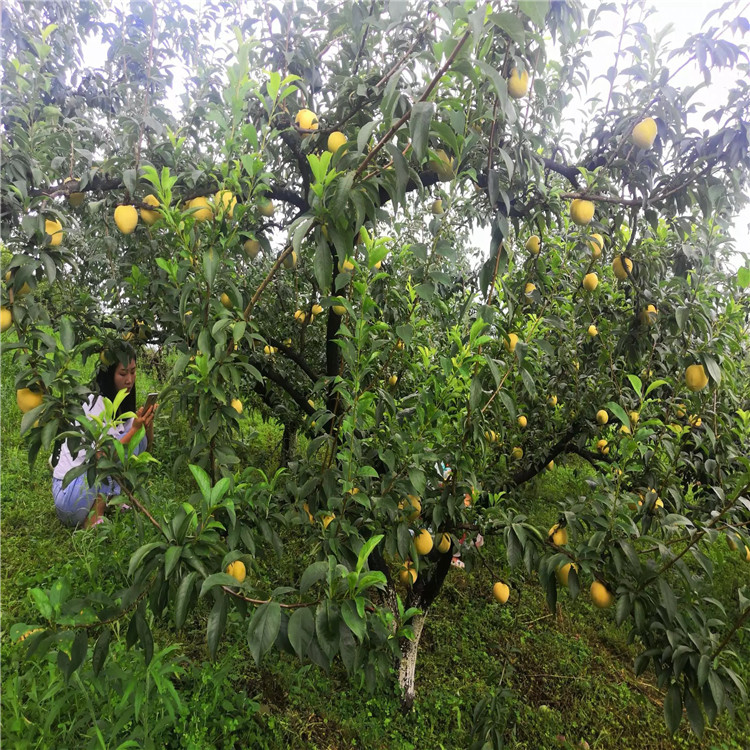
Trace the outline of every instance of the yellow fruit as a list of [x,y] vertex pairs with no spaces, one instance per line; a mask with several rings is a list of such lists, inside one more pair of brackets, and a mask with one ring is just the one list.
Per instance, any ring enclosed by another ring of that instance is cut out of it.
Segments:
[[[318,119],[315,113],[308,109],[300,109],[295,116],[295,124],[302,130],[306,130],[310,131],[318,129],[319,125]],[[310,134],[303,134],[303,138]]]
[[413,495],[407,495],[407,498],[403,500],[399,503],[399,509],[403,510],[407,508],[407,503],[411,507],[407,516],[407,520],[412,521],[416,520],[419,516],[421,512],[421,502],[419,498]]
[[557,406],[558,400],[556,395],[552,395],[548,397],[548,404],[553,407]]
[[525,70],[519,73],[518,68],[513,68],[507,82],[508,94],[515,99],[521,99],[528,93],[529,85],[529,73]]
[[115,223],[120,232],[124,234],[131,234],[135,229],[138,222],[138,213],[135,207],[131,205],[121,205],[116,207],[114,214]]
[[431,166],[441,181],[449,181],[453,179],[454,175],[454,162],[453,158],[449,157],[445,151],[439,148],[435,153],[437,154],[439,161],[432,161]]
[[580,368],[580,364],[578,360],[574,360],[573,359],[572,364],[576,371],[579,371]]
[[413,585],[416,581],[418,577],[417,571],[414,568],[412,562],[407,560],[399,572],[399,580],[404,585]]
[[694,414],[689,417],[688,421],[691,426],[697,428],[702,425],[702,419]]
[[604,245],[604,241],[602,235],[597,233],[595,233],[590,236],[589,245],[591,247],[592,253],[593,258],[598,258],[601,256]]
[[493,586],[492,593],[495,600],[500,603],[503,604],[507,602],[509,597],[510,591],[509,586],[502,582],[496,582]]
[[745,561],[750,562],[750,549],[746,544],[745,547]]
[[599,425],[606,425],[608,422],[608,412],[602,408],[601,410],[597,411],[596,416],[596,420]]
[[304,324],[304,323],[306,319],[306,315],[303,311],[299,309],[295,311],[294,316],[295,321],[299,323],[300,324]]
[[268,345],[266,345],[263,350],[265,355],[269,356],[273,354],[275,350],[274,347],[272,347]]
[[214,197],[214,204],[219,212],[223,211],[226,217],[232,218],[234,208],[238,201],[231,191],[227,190],[219,190]]
[[523,415],[520,415],[517,420],[519,427],[523,429],[527,426],[527,417]]
[[243,410],[243,405],[241,401],[236,398],[231,401],[231,406],[238,414],[242,414]]
[[640,321],[644,325],[650,326],[655,323],[658,312],[657,308],[653,304],[649,304],[646,308],[642,310],[639,316]]
[[26,413],[31,410],[41,405],[43,397],[42,393],[37,391],[33,391],[28,388],[18,389],[16,394],[17,400],[17,406],[22,413]]
[[592,272],[585,275],[583,281],[583,286],[586,291],[593,292],[597,288],[598,284],[598,278],[597,274]]
[[691,391],[696,392],[703,390],[708,384],[708,378],[702,364],[694,364],[689,366],[688,366],[685,372],[685,378],[687,386]]
[[256,239],[251,239],[246,240],[243,244],[243,248],[246,254],[251,260],[256,258],[260,250],[260,242]]
[[45,233],[50,236],[49,242],[50,246],[57,246],[61,244],[63,237],[62,224],[55,220],[45,220]]
[[589,224],[593,218],[595,210],[595,204],[591,201],[583,199],[575,199],[571,202],[570,211],[571,219],[576,224],[582,226]]
[[[68,195],[68,201],[71,206],[75,208],[79,207],[85,199],[85,194],[82,192],[73,192]],[[74,177],[69,177],[64,180],[64,184],[74,183],[78,182],[78,179]]]
[[516,446],[512,449],[511,454],[511,458],[514,460],[520,460],[523,456],[523,451],[521,447]]
[[591,586],[590,593],[593,604],[598,608],[609,608],[614,602],[615,597],[603,584],[598,581],[594,581]]
[[326,530],[327,529],[331,522],[335,519],[335,515],[333,514],[328,514],[330,515],[325,515],[322,519],[323,526]]
[[416,533],[414,540],[415,548],[418,554],[423,556],[429,554],[433,547],[433,539],[429,532],[425,529],[424,529],[417,534]]
[[354,263],[350,259],[346,258],[343,262],[340,262],[338,266],[339,272],[344,273],[351,273],[354,269]]
[[578,571],[578,566],[574,563],[567,563],[556,570],[556,577],[559,584],[566,587],[568,586],[568,582],[571,569],[572,570]]
[[597,449],[602,453],[606,455],[609,449],[608,447],[608,443],[606,439],[601,439],[597,441]]
[[639,413],[635,411],[630,411],[628,415],[630,420],[631,424],[635,426],[638,423],[639,419]]
[[568,533],[566,528],[562,527],[558,524],[554,524],[548,531],[548,537],[551,537],[552,542],[558,546],[563,546],[568,543]]
[[598,330],[595,325],[591,324],[587,330],[589,336],[593,338],[597,336],[598,334]]
[[402,351],[404,348],[404,343],[403,341],[399,339],[396,343],[396,350],[398,351]]
[[533,234],[527,241],[525,245],[525,250],[531,254],[536,255],[540,252],[541,242],[539,236]]
[[614,259],[612,264],[613,272],[618,280],[623,281],[628,278],[628,274],[632,273],[633,267],[633,263],[630,259],[625,258],[621,255],[617,255]]
[[677,405],[675,409],[675,416],[680,419],[685,417],[686,413],[686,407],[683,405]]
[[663,502],[660,497],[659,499],[658,496],[654,504],[654,508],[664,508],[664,506]]
[[488,430],[490,431],[485,431],[484,435],[487,440],[491,442],[497,442],[498,437],[496,432],[493,430]]
[[347,138],[342,132],[338,131],[333,131],[329,136],[327,142],[327,147],[328,151],[335,155],[339,148],[347,142]]
[[438,199],[433,202],[431,208],[431,212],[435,215],[440,215],[444,214],[444,210],[442,200]]
[[0,310],[0,332],[4,333],[6,331],[13,325],[13,320],[11,310],[6,307],[2,307]]
[[[154,224],[160,216],[159,212],[141,208],[140,211],[140,216],[144,223],[150,226]],[[158,207],[160,204],[157,198],[153,194],[148,194],[143,199],[143,203],[151,206]]]
[[551,460],[545,467],[547,471],[552,471],[555,467],[554,460]]
[[323,308],[319,303],[318,305],[317,303],[312,306],[311,311],[313,315],[318,315],[322,314],[323,310]]
[[388,382],[389,386],[395,386],[398,381],[398,376],[394,374],[388,378]]
[[222,293],[220,297],[221,304],[227,309],[230,310],[234,307],[231,298],[226,293]]
[[629,427],[623,424],[620,428],[620,432],[624,434],[630,435],[631,431]]
[[234,578],[240,583],[244,582],[246,575],[246,566],[241,560],[237,560],[228,565],[225,572]]
[[444,554],[450,551],[452,544],[450,535],[446,533],[441,533],[440,540],[437,546],[437,551]]
[[282,263],[283,267],[287,270],[292,270],[296,268],[298,260],[298,257],[296,251],[293,251],[285,257]]
[[275,207],[271,199],[259,201],[258,206],[258,210],[261,215],[265,217],[269,218],[273,216],[275,212]]
[[519,338],[517,334],[513,333],[508,333],[508,340],[504,341],[504,345],[507,351],[511,353],[515,351]]
[[530,282],[525,285],[524,293],[526,297],[530,297],[535,290],[536,290],[536,286],[532,283]]
[[341,305],[333,305],[332,308],[333,312],[337,315],[341,317],[345,315],[346,314],[346,310],[345,306]]
[[651,148],[657,135],[657,125],[653,118],[649,117],[644,119],[634,126],[631,135],[633,142],[638,148],[647,149]]
[[214,215],[212,208],[210,206],[207,198],[203,196],[199,196],[187,202],[187,208],[191,210],[192,217],[198,222],[202,222],[213,219]]

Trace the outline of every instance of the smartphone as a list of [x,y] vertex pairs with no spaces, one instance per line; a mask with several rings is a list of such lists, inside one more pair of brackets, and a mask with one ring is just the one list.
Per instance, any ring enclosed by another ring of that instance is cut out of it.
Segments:
[[158,397],[158,393],[152,392],[147,395],[146,403],[145,401],[144,409],[147,409],[157,403]]

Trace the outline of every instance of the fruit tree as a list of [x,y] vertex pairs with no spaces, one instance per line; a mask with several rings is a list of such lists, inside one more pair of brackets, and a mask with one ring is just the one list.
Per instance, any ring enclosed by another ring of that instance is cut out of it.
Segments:
[[[323,667],[340,658],[353,678],[371,687],[396,671],[407,707],[415,698],[416,657],[429,612],[458,552],[468,570],[484,559],[475,535],[499,535],[508,558],[489,596],[508,607],[516,600],[513,567],[537,575],[553,608],[559,596],[587,596],[631,632],[638,672],[651,669],[665,692],[665,721],[674,732],[685,712],[695,732],[745,695],[732,645],[750,622],[750,592],[715,600],[707,546],[724,539],[744,556],[750,544],[749,268],[730,265],[732,219],[747,203],[750,125],[747,49],[748,22],[734,5],[711,14],[701,31],[683,41],[647,32],[645,5],[582,7],[577,1],[299,2],[200,3],[200,13],[176,0],[116,2],[110,8],[80,0],[3,6],[2,193],[4,349],[17,359],[19,403],[31,461],[70,437],[88,450],[87,475],[114,475],[138,512],[128,589],[118,597],[91,596],[86,607],[58,602],[26,641],[32,654],[60,648],[59,664],[68,676],[90,655],[101,670],[114,621],[126,623],[128,642],[154,652],[146,610],[181,627],[202,619],[210,655],[217,653],[230,609],[246,619],[249,646],[256,661],[276,646]],[[160,400],[171,443],[158,458],[175,472],[192,472],[196,494],[163,518],[149,512],[149,456],[131,457],[93,421],[81,437],[82,364],[123,358],[123,339],[157,360],[165,378]],[[585,497],[566,497],[551,530],[537,528],[525,515],[525,487],[537,473],[572,452],[597,468]],[[284,467],[269,477],[245,460],[243,422],[253,410],[284,424]],[[273,581],[257,575],[259,558],[291,541],[299,552],[297,578]],[[599,39],[611,40],[600,72],[589,49]],[[700,72],[701,85],[683,84],[685,69]]]

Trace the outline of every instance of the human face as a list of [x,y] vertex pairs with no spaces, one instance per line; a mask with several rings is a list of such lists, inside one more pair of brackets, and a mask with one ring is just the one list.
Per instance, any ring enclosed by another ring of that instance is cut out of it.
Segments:
[[115,388],[118,392],[123,389],[127,390],[129,393],[135,384],[136,366],[135,359],[132,359],[126,367],[119,363],[118,364],[114,374],[114,382]]

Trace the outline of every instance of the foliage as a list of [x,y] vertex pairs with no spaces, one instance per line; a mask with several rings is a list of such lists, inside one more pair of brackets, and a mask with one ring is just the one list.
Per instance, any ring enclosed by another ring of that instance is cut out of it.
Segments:
[[[750,443],[748,354],[748,271],[727,272],[727,226],[747,200],[748,150],[745,19],[726,9],[708,16],[713,25],[674,49],[631,20],[641,5],[627,4],[606,97],[594,93],[582,132],[570,135],[570,101],[587,84],[586,50],[590,34],[606,34],[607,4],[585,14],[577,2],[519,3],[502,10],[472,1],[437,4],[320,3],[317,12],[293,2],[246,13],[209,1],[199,13],[168,0],[106,9],[85,2],[4,9],[2,237],[12,256],[2,302],[12,310],[18,385],[44,394],[21,422],[31,459],[69,438],[86,391],[74,363],[116,350],[120,339],[158,349],[171,368],[161,393],[162,410],[185,436],[171,469],[191,474],[198,491],[156,517],[147,510],[149,460],[131,459],[89,421],[90,459],[81,470],[113,475],[135,506],[137,535],[123,592],[80,595],[60,584],[31,588],[41,630],[25,639],[41,659],[51,648],[67,681],[89,662],[98,674],[121,621],[127,646],[140,645],[148,668],[156,657],[151,620],[171,620],[178,629],[200,617],[212,659],[231,618],[245,621],[248,646],[257,663],[275,647],[327,669],[339,656],[349,674],[372,691],[390,678],[396,660],[407,706],[414,698],[414,666],[426,613],[436,600],[457,550],[470,571],[482,561],[475,534],[499,535],[510,566],[538,574],[550,608],[557,606],[559,567],[574,560],[567,585],[574,600],[584,582],[599,580],[616,596],[615,620],[638,646],[636,672],[651,668],[665,692],[665,724],[674,733],[685,710],[696,734],[746,695],[732,641],[747,628],[750,607],[746,587],[721,602],[711,595],[715,569],[706,547],[723,536],[743,550],[748,540],[750,462],[738,447]],[[564,453],[579,453],[597,469],[583,493],[561,501],[557,523],[570,537],[560,544],[528,518],[521,486]],[[285,465],[273,474],[241,463],[239,396],[284,424]],[[711,129],[698,133],[689,122],[695,90],[676,86],[677,71],[694,62],[709,85],[720,68],[736,76],[723,106],[705,115]],[[169,113],[174,60],[190,72],[179,119]],[[108,52],[100,69],[82,67],[86,35],[96,30]],[[420,531],[450,535],[452,551],[419,554],[414,539]],[[125,204],[141,209],[142,224],[128,234],[113,226],[113,208]],[[467,228],[483,226],[492,238],[479,263],[471,261]],[[655,118],[656,140],[648,149],[631,142],[632,129],[647,115]],[[592,200],[596,218],[586,227],[567,217],[570,199]],[[532,76],[528,105],[507,88],[514,67]],[[683,373],[694,362],[704,366],[710,387],[688,392]],[[282,553],[282,539],[296,552],[294,568],[280,575],[267,560]],[[500,697],[477,710],[476,725],[503,718]],[[300,129],[294,114],[306,106],[318,112],[317,128]],[[344,131],[348,141],[333,154],[324,147],[331,132]],[[633,263],[620,280],[608,265],[618,254]],[[540,236],[542,252],[526,256],[522,250],[530,233]],[[242,581],[226,572],[238,560],[251,573]],[[441,199],[448,210],[428,215],[428,195]],[[596,269],[597,289],[583,291],[582,277]],[[308,438],[299,456],[290,449],[298,430]],[[601,260],[592,251],[593,232],[604,236]],[[594,416],[606,408],[611,422],[599,427]],[[11,634],[19,639],[32,626],[18,623]]]

